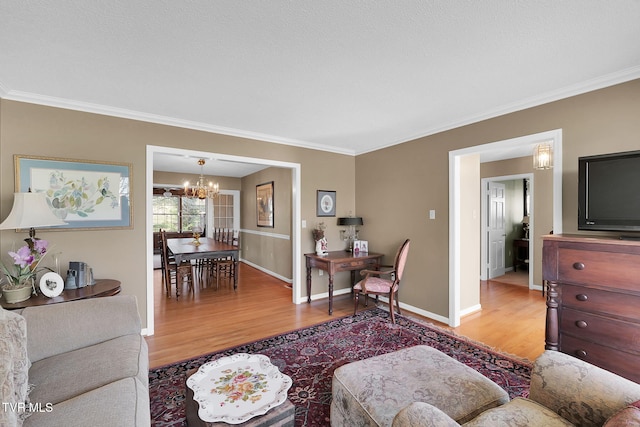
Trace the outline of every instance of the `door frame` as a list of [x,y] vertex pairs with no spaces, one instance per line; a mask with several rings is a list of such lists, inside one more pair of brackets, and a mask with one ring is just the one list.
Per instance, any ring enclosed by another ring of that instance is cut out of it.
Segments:
[[[499,152],[509,153],[523,149],[527,149],[531,154],[536,144],[545,141],[552,141],[554,156],[553,179],[553,229],[556,234],[562,234],[562,128],[549,131],[470,147],[449,152],[449,291],[449,302],[448,325],[455,328],[460,325],[461,312],[460,303],[460,282],[462,265],[461,250],[463,238],[461,231],[461,215],[460,211],[461,199],[461,158],[473,154],[489,154]],[[502,159],[522,157],[516,154],[503,156]]]
[[[481,178],[482,193],[481,206],[481,245],[480,249],[481,253],[481,271],[480,280],[488,280],[488,254],[487,231],[488,202],[487,204],[488,190],[487,186],[489,182],[499,182],[523,179],[529,179],[530,197],[530,235],[534,236],[534,208],[535,204],[534,191],[534,173],[528,173],[524,174],[519,174]],[[530,239],[529,244],[529,255],[530,265],[534,266],[534,239]],[[533,268],[529,268],[528,273],[528,285],[529,289],[533,289]]]
[[301,224],[301,165],[296,163],[218,153],[159,146],[146,145],[146,183],[145,190],[146,212],[146,249],[147,295],[146,305],[147,315],[147,329],[142,332],[148,335],[154,335],[154,285],[153,262],[153,199],[152,195],[153,183],[153,159],[155,153],[168,153],[178,155],[186,155],[196,157],[205,157],[212,156],[223,161],[249,163],[290,169],[292,176],[291,201],[292,205],[291,231],[292,251],[292,301],[295,305],[306,301],[306,297],[302,297],[301,237],[299,224]]

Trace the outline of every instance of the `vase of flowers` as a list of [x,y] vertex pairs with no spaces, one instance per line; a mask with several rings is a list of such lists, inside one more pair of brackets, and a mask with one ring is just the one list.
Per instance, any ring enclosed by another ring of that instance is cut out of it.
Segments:
[[29,299],[32,293],[36,294],[35,285],[36,276],[39,270],[38,266],[47,253],[48,243],[46,240],[31,238],[25,239],[26,244],[14,252],[9,250],[8,254],[12,259],[14,263],[9,266],[0,262],[0,266],[5,276],[2,281],[2,293],[7,303],[16,303]]
[[327,241],[324,235],[324,231],[326,227],[324,223],[320,222],[316,227],[316,228],[312,230],[312,235],[316,243],[315,248],[316,254],[320,256],[327,255],[328,252],[327,249],[328,248]]

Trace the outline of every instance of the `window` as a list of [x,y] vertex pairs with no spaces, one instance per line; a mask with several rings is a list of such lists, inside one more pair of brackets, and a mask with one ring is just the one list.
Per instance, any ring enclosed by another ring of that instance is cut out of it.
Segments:
[[178,196],[153,195],[153,231],[158,232],[162,229],[171,232],[187,232],[197,225],[204,227],[206,223],[205,219],[206,213],[206,200],[195,199]]

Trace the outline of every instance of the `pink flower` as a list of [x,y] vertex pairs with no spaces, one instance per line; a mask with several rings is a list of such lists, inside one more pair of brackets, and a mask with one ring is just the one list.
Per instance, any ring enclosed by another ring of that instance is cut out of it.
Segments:
[[34,249],[38,254],[43,255],[47,252],[48,242],[45,240],[40,239],[36,239],[33,244],[34,245]]
[[14,259],[14,264],[19,265],[22,269],[30,265],[34,262],[35,258],[28,246],[23,246],[16,252],[9,252],[9,255]]

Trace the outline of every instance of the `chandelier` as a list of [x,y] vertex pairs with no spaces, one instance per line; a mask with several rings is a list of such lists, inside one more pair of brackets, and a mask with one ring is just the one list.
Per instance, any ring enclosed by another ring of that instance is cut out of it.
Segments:
[[205,163],[205,159],[199,159],[198,162],[201,168],[201,173],[196,183],[193,187],[189,187],[189,181],[185,182],[184,186],[185,196],[190,197],[201,199],[205,199],[208,198],[212,199],[216,198],[219,193],[219,187],[218,183],[214,183],[210,181],[208,184],[209,185],[205,184],[205,180],[203,171],[203,167]]

